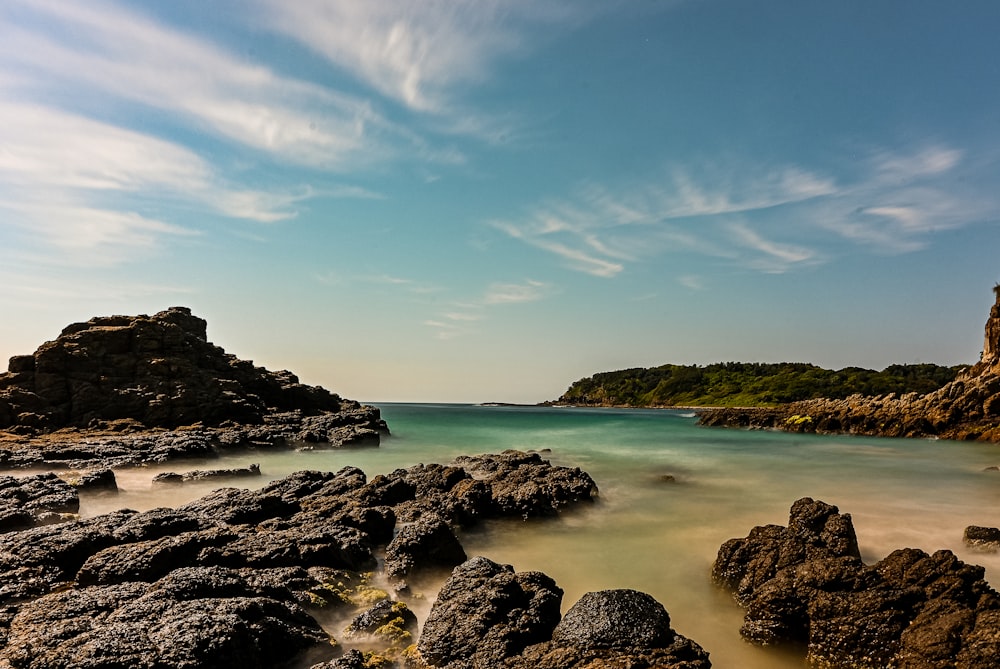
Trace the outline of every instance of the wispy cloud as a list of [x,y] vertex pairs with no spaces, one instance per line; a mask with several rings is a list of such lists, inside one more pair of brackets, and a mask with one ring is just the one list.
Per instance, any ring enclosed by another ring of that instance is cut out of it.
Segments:
[[279,31],[299,41],[385,95],[415,110],[440,113],[454,103],[452,91],[455,86],[479,82],[487,78],[497,59],[516,55],[532,46],[526,37],[533,29],[576,20],[593,12],[585,4],[554,0],[432,0],[416,3],[405,0],[383,0],[379,2],[357,2],[353,0],[298,0],[292,3],[275,0],[258,0],[257,5],[264,9],[261,26]]
[[[41,0],[21,3],[15,0],[0,25],[0,58],[6,67],[29,74],[30,91],[39,89],[58,104],[67,102],[67,94],[78,104],[93,100],[96,93],[168,111],[200,130],[275,156],[287,162],[335,168],[365,164],[389,149],[388,143],[380,140],[380,133],[407,134],[376,113],[368,101],[297,79],[281,76],[264,66],[248,63],[210,42],[163,25],[138,12],[98,0],[84,4]],[[60,40],[57,35],[66,32],[87,37],[70,41]],[[19,5],[19,13],[10,10]]]
[[953,147],[932,144],[908,150],[876,150],[839,180],[798,165],[764,168],[740,162],[669,168],[666,177],[617,189],[587,183],[574,197],[540,203],[519,220],[490,221],[490,225],[509,237],[554,255],[564,267],[598,277],[614,278],[633,265],[679,251],[724,260],[732,264],[772,273],[825,262],[831,257],[829,234],[864,247],[865,252],[904,253],[923,247],[932,233],[998,217],[1000,202],[966,186],[960,177],[966,153]]
[[[731,243],[705,235],[705,225],[727,216],[766,210],[819,198],[834,192],[836,188],[832,180],[796,167],[787,167],[768,171],[758,171],[736,179],[732,174],[723,177],[718,169],[703,169],[698,173],[674,167],[661,182],[643,184],[618,193],[596,184],[584,185],[575,199],[551,202],[538,206],[519,222],[493,221],[491,225],[511,237],[555,255],[569,268],[603,278],[612,278],[623,272],[628,264],[663,252],[692,251],[722,257],[732,254]],[[703,219],[695,224],[691,219]]]
[[489,285],[482,294],[471,300],[451,304],[452,308],[424,321],[424,325],[434,329],[436,338],[446,340],[474,334],[479,331],[473,324],[490,319],[489,310],[543,300],[552,293],[552,286],[547,283],[531,279],[527,279],[521,282],[496,282]]
[[522,283],[495,283],[490,285],[482,299],[484,305],[510,304],[537,301],[543,298],[547,287],[545,283],[533,280],[528,280]]

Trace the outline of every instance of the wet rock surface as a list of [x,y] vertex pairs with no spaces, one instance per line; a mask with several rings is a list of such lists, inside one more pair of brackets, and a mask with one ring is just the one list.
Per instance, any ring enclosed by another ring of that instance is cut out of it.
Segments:
[[51,472],[21,477],[0,475],[0,532],[6,532],[44,525],[65,520],[64,514],[73,515],[79,510],[79,496],[76,488],[65,482]]
[[[549,491],[540,502],[546,510],[590,500],[597,490],[589,476],[580,470],[553,466],[536,455],[508,452],[478,458],[475,473],[459,465],[420,465],[371,478],[352,466],[337,472],[300,471],[257,490],[223,488],[175,509],[123,510],[100,516],[0,534],[0,666],[25,667],[270,667],[294,660],[302,665],[353,666],[358,654],[339,655],[328,637],[372,640],[384,666],[412,661],[414,631],[412,612],[390,595],[376,559],[382,550],[399,557],[407,578],[454,564],[465,557],[455,531],[486,518],[524,515],[501,501],[512,495],[509,481],[499,479],[512,474],[528,488],[525,499]],[[539,574],[523,580],[524,588],[540,590],[527,600],[520,624],[555,613],[547,632],[558,622],[558,599],[540,594],[551,580]],[[316,620],[353,619],[350,629],[324,630]],[[77,490],[50,475],[43,480],[75,495]],[[548,638],[517,633],[515,646]]]
[[747,537],[728,541],[721,548],[712,569],[715,582],[730,591],[747,612],[740,632],[747,640],[761,644],[804,644],[810,664],[827,667],[903,667],[911,669],[934,669],[959,666],[968,669],[992,668],[1000,654],[1000,598],[984,579],[984,568],[963,563],[947,550],[931,554],[915,549],[900,549],[870,567],[861,561],[850,516],[827,504],[804,497],[791,507],[788,526],[767,525],[754,528]]
[[376,408],[349,401],[320,387],[304,385],[289,371],[270,371],[233,356],[207,340],[207,323],[184,307],[174,307],[154,315],[100,317],[66,327],[57,339],[43,344],[32,354],[12,357],[6,374],[0,374],[0,459],[0,468],[36,467],[65,468],[119,467],[186,457],[210,457],[224,450],[328,446],[376,445],[387,429]]
[[840,400],[828,399],[807,400],[770,408],[725,408],[700,411],[700,421],[702,425],[784,430],[800,432],[837,433],[899,437],[935,437],[964,440],[1000,441],[1000,290],[995,289],[996,299],[986,323],[983,353],[979,362],[936,391],[923,395],[912,393],[901,396],[893,394],[875,397],[856,395]]

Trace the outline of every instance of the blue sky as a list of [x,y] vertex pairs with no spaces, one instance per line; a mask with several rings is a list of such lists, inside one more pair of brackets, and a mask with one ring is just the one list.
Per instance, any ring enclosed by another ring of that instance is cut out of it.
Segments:
[[995,282],[1000,281],[1000,4],[989,0],[951,3],[905,0],[827,2],[719,0],[592,2],[578,0],[434,1],[275,0],[69,3],[55,0],[0,1],[0,357],[31,352],[67,324],[97,315],[147,313],[185,304],[209,322],[209,338],[230,352],[353,398],[369,401],[539,401],[556,397],[574,380],[598,371],[637,366],[744,361],[804,361],[829,366],[975,362]]

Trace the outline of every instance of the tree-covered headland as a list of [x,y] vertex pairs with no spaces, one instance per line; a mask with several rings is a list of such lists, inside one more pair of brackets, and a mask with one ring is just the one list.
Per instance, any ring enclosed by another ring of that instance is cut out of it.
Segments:
[[930,392],[953,380],[966,365],[947,367],[931,364],[892,365],[880,371],[854,367],[832,370],[805,363],[753,363],[725,362],[703,366],[669,364],[651,368],[635,368],[599,373],[577,381],[557,400],[556,404],[647,407],[693,406],[772,406],[795,401],[825,397],[839,399],[858,393],[867,396]]

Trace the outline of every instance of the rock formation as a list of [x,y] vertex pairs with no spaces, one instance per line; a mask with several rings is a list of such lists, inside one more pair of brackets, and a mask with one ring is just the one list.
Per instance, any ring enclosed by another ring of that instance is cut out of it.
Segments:
[[[23,436],[15,449],[0,449],[0,466],[55,466],[52,461],[63,461],[66,466],[86,465],[86,461],[109,460],[110,466],[162,460],[180,455],[210,455],[219,447],[284,445],[323,442],[333,444],[378,443],[380,433],[388,431],[377,409],[346,400],[320,387],[304,385],[289,371],[272,372],[229,354],[207,340],[206,322],[183,307],[174,307],[154,315],[100,317],[66,327],[56,340],[42,344],[34,354],[11,357],[8,373],[0,374],[0,429]],[[61,438],[30,439],[63,428],[88,428],[87,439]]]
[[924,395],[912,394],[871,397],[856,395],[841,400],[817,399],[790,403],[779,407],[743,409],[733,408],[714,409],[701,412],[700,421],[702,425],[775,429],[800,432],[839,433],[900,437],[934,437],[969,440],[1000,441],[1000,286],[994,290],[996,298],[985,327],[985,339],[981,360],[940,389]]
[[851,517],[830,505],[804,497],[793,504],[787,527],[772,525],[754,527],[746,538],[728,540],[721,548],[712,569],[715,582],[730,591],[747,612],[740,633],[753,643],[804,645],[810,665],[826,667],[896,667],[902,669],[942,669],[959,666],[968,669],[995,667],[1000,653],[1000,597],[984,579],[984,568],[960,562],[950,551],[939,551],[931,555],[916,549],[899,549],[870,567],[861,562]]
[[[457,465],[421,465],[368,479],[362,470],[348,467],[336,473],[301,471],[256,490],[223,488],[179,508],[138,512],[123,510],[97,517],[0,534],[0,665],[22,669],[122,667],[273,667],[296,661],[298,666],[353,666],[359,655],[352,652],[339,659],[331,635],[383,656],[383,668],[408,653],[415,627],[404,602],[377,603],[394,597],[376,586],[377,555],[398,535],[397,524],[450,533],[485,518],[523,514],[520,507],[507,512],[508,475],[521,480],[532,499],[545,489],[549,497],[538,499],[545,510],[590,500],[597,490],[591,478],[580,470],[553,466],[535,454],[511,452],[477,458],[477,476]],[[461,559],[421,540],[420,532],[400,550],[407,578],[436,569],[449,569]],[[324,629],[317,620],[353,620],[347,629]],[[559,621],[556,599],[552,626]],[[526,644],[549,637],[525,637]]]

